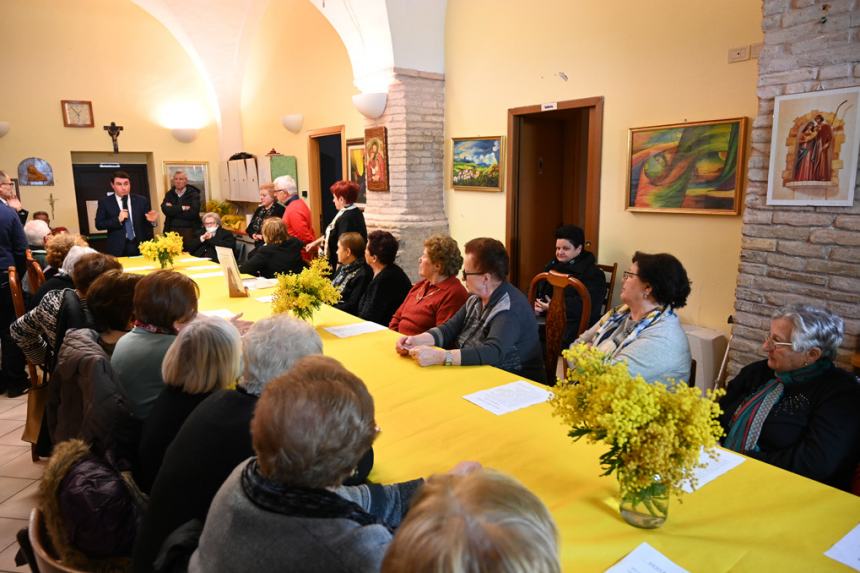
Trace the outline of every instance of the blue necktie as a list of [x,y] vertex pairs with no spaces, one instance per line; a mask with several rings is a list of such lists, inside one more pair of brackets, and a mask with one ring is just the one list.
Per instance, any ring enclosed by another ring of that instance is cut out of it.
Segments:
[[[135,237],[132,221],[131,220],[130,213],[123,223],[127,240],[132,241]],[[122,206],[124,210],[128,211],[128,195],[122,197]]]

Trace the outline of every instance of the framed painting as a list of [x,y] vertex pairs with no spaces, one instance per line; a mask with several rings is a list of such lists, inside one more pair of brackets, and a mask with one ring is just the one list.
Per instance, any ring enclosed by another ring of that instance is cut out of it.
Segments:
[[768,183],[767,204],[774,205],[853,206],[860,137],[860,87],[847,88],[783,96],[775,98]]
[[494,136],[490,137],[452,138],[453,143],[452,154],[452,187],[456,190],[499,192],[502,190],[503,164],[503,136]]
[[31,157],[25,159],[19,163],[17,171],[20,185],[25,186],[54,186],[54,177],[52,167],[46,160],[35,157]]
[[164,161],[163,168],[165,179],[165,194],[173,185],[172,180],[177,171],[183,171],[186,175],[188,180],[187,185],[197,188],[200,192],[201,196],[201,209],[205,204],[210,194],[209,187],[209,171],[208,162],[188,161]]
[[359,187],[359,194],[356,203],[362,208],[366,203],[367,182],[365,164],[365,141],[361,138],[347,139],[346,146],[348,164],[349,180],[356,183]]
[[366,128],[364,141],[365,149],[366,189],[369,191],[389,191],[389,179],[387,145],[387,131],[385,127]]
[[741,195],[744,179],[744,160],[746,145],[747,117],[665,125],[629,129],[628,175],[625,193],[625,203],[627,211],[724,215],[737,215],[740,210]]

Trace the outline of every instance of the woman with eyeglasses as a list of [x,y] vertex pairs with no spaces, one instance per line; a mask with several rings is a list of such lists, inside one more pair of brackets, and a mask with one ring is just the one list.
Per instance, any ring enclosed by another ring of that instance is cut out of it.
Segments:
[[462,278],[471,295],[461,309],[444,323],[421,334],[401,337],[396,344],[396,349],[401,355],[410,356],[422,366],[443,365],[492,365],[522,377],[543,383],[546,378],[534,312],[525,295],[507,281],[509,260],[504,245],[497,240],[489,238],[477,238],[466,243]]
[[723,414],[720,421],[726,432],[724,447],[840,489],[849,489],[852,475],[860,458],[860,386],[852,374],[834,365],[838,347],[843,339],[844,320],[824,309],[807,305],[789,305],[772,314],[769,333],[762,346],[768,358],[748,365],[728,384],[727,393],[720,401]]
[[635,252],[630,269],[624,273],[620,297],[622,304],[604,315],[594,326],[582,334],[574,343],[587,343],[606,353],[614,361],[625,361],[632,376],[640,375],[648,382],[668,383],[668,379],[689,380],[691,369],[691,357],[688,342],[675,310],[684,306],[690,291],[690,282],[683,266],[678,259],[668,253],[650,254]]

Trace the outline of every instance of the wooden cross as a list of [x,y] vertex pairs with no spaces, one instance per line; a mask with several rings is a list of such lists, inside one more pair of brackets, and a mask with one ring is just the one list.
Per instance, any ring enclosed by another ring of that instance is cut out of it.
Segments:
[[108,125],[102,127],[108,134],[111,138],[113,143],[113,153],[119,153],[118,144],[118,137],[123,129],[123,126],[119,126],[113,121]]

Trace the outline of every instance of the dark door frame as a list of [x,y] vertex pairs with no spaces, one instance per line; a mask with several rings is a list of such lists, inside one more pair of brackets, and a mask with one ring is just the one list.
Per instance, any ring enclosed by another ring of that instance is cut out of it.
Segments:
[[603,112],[604,98],[602,96],[557,102],[555,109],[544,111],[541,105],[534,105],[508,109],[508,135],[507,163],[509,167],[506,178],[506,243],[511,263],[510,276],[514,277],[518,275],[519,256],[518,247],[520,241],[517,216],[519,203],[518,170],[520,120],[523,116],[538,115],[558,110],[586,109],[588,114],[588,125],[586,194],[584,232],[591,240],[589,249],[597,258],[598,254],[601,168],[602,154]]
[[317,236],[321,235],[320,223],[322,212],[321,198],[322,194],[319,172],[320,167],[319,156],[319,145],[318,138],[333,135],[340,135],[342,155],[342,175],[347,172],[347,163],[345,129],[344,125],[312,130],[308,132],[308,162],[309,196],[312,223]]

